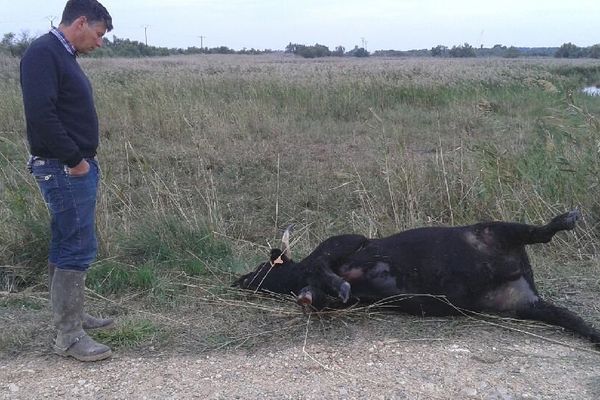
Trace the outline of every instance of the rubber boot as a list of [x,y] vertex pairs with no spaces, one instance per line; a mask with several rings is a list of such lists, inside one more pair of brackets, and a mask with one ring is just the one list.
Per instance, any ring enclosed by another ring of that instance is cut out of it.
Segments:
[[[114,327],[114,320],[110,318],[105,319],[103,318],[97,318],[90,315],[83,311],[81,316],[82,322],[82,326],[84,330],[104,329],[108,329]],[[52,284],[54,273],[57,266],[52,263],[48,263],[48,281],[49,293],[52,294]]]
[[82,327],[81,317],[84,303],[84,290],[85,272],[79,271],[56,269],[54,273],[51,295],[54,323],[58,332],[55,342],[54,349],[55,353],[65,357],[72,357],[81,361],[96,361],[105,359],[111,356],[112,352],[108,346],[96,342],[86,334]]

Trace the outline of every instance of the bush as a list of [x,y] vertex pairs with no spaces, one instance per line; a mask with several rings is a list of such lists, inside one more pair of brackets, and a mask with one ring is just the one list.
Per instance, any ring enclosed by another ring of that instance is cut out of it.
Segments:
[[317,43],[313,46],[309,46],[289,43],[286,47],[286,52],[295,54],[305,58],[314,58],[331,56],[332,54],[328,47]]
[[565,43],[559,48],[555,54],[555,58],[580,58],[584,56],[583,50],[577,46],[571,43]]
[[361,47],[355,46],[355,48],[347,53],[347,55],[355,57],[369,57],[370,55],[370,53],[365,49]]
[[439,57],[446,56],[448,49],[446,46],[439,45],[434,47],[433,47],[430,52],[433,57]]
[[4,34],[2,41],[0,41],[0,53],[5,53],[15,57],[21,57],[24,53],[27,48],[35,38],[35,36],[29,36],[28,32],[22,32],[19,37],[13,33],[8,33]]
[[463,44],[465,45],[459,46],[454,46],[448,52],[450,57],[456,57],[460,58],[467,57],[476,57],[475,49],[470,45],[467,43]]

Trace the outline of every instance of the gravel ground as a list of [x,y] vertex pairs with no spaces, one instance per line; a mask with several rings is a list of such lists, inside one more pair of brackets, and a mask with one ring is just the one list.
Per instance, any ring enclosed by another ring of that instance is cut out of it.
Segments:
[[207,354],[166,353],[147,349],[142,352],[130,350],[117,351],[111,360],[87,364],[49,354],[32,352],[11,358],[0,357],[0,399],[75,398],[92,399],[401,399],[600,399],[600,355],[585,342],[576,338],[566,338],[575,348],[498,329],[479,330],[473,338],[463,334],[449,339],[401,340],[391,338],[379,339],[377,334],[362,326],[358,336],[348,341],[299,340],[297,345],[266,346],[258,351],[239,350],[214,351]]
[[[94,363],[83,363],[51,354],[50,344],[54,336],[46,293],[37,292],[0,298],[0,399],[387,399],[529,399],[600,400],[600,353],[590,342],[557,328],[532,322],[517,322],[513,320],[458,317],[424,318],[389,312],[354,311],[332,315],[304,314],[291,303],[275,298],[232,292],[217,300],[204,297],[201,291],[184,298],[174,308],[151,310],[143,303],[87,300],[91,313],[116,316],[117,332],[132,322],[149,320],[156,329],[150,336],[127,346],[115,347],[112,359]],[[563,283],[558,301],[584,316],[592,323],[599,324],[596,287],[578,286],[573,288]]]

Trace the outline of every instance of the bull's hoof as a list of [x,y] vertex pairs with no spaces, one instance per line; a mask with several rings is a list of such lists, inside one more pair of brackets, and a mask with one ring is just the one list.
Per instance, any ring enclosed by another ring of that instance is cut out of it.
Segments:
[[551,225],[552,225],[558,230],[571,230],[575,228],[577,222],[581,217],[581,212],[576,209],[556,217],[551,221]]
[[313,300],[313,296],[311,291],[305,288],[301,292],[297,297],[296,301],[299,305],[303,306],[307,306],[312,305]]
[[343,303],[345,303],[349,300],[351,291],[351,286],[348,282],[344,282],[340,287],[339,292],[339,296]]

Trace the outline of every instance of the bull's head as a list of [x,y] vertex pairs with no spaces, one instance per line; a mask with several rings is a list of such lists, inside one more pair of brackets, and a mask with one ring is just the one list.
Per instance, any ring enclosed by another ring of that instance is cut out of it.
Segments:
[[308,286],[308,277],[304,268],[292,259],[289,239],[290,237],[290,228],[287,228],[283,233],[281,249],[275,248],[270,251],[269,261],[261,263],[254,271],[242,276],[235,281],[231,286],[252,290],[259,290],[284,294],[291,294],[295,295],[298,303],[302,305],[314,305],[325,296]]
[[281,250],[277,248],[271,249],[269,261],[260,264],[253,272],[243,275],[232,284],[243,289],[265,290],[280,293],[288,293],[294,288],[286,288],[285,283],[290,283],[290,275],[297,278],[293,267],[296,263],[292,260],[289,240],[291,227],[288,227],[283,233]]

